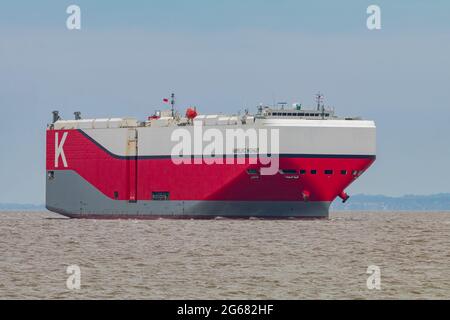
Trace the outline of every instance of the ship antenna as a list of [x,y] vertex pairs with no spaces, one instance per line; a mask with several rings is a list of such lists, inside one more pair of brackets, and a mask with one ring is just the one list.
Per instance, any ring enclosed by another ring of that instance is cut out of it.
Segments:
[[173,92],[171,95],[171,108],[172,118],[174,118],[174,110],[175,100],[175,96]]
[[323,96],[324,97],[322,93],[318,92],[316,95],[317,109],[317,111],[320,111],[323,100]]

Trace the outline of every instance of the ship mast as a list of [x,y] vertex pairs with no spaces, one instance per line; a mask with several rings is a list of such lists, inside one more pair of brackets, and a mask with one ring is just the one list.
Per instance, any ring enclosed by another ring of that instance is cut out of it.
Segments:
[[170,100],[171,106],[171,110],[172,118],[174,118],[174,110],[175,100],[175,96],[173,92],[171,95],[171,102]]
[[317,111],[321,111],[321,116],[323,120],[325,116],[325,110],[323,102],[324,97],[322,93],[318,92],[316,95],[317,109]]
[[317,111],[320,111],[321,105],[322,105],[324,96],[319,91],[316,95],[317,109]]

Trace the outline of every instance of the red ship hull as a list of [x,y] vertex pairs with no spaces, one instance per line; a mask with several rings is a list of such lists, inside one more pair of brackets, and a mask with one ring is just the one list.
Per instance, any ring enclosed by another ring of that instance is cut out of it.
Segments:
[[[73,217],[96,217],[109,218],[130,217],[151,218],[159,216],[174,217],[209,217],[218,216],[214,212],[214,205],[232,208],[233,202],[237,206],[243,206],[242,210],[256,208],[256,215],[268,218],[298,216],[314,217],[314,207],[320,208],[316,217],[323,217],[325,209],[327,216],[329,204],[349,185],[375,161],[375,155],[279,154],[280,173],[273,175],[261,175],[256,173],[260,166],[247,161],[243,164],[224,165],[216,164],[175,164],[169,155],[145,156],[122,156],[114,154],[81,130],[47,130],[47,205],[51,210]],[[77,193],[88,184],[102,200],[97,203],[84,204],[81,196],[79,205],[73,204],[71,208],[65,208],[61,195],[55,195],[56,189],[63,189],[77,198]],[[60,138],[67,132],[67,138],[64,144],[64,155],[67,160],[67,165],[62,165],[61,160],[54,156],[58,147],[55,136],[58,132]],[[266,212],[260,206],[277,209],[272,205],[281,204],[280,208],[289,208],[288,213],[284,214]],[[164,193],[169,201],[159,201],[154,199],[155,193]],[[312,207],[311,214],[292,213],[296,210],[304,210]],[[242,217],[242,211],[237,209],[235,215],[231,211],[231,216]],[[156,211],[175,206],[160,215]],[[203,212],[195,212],[195,208],[210,208]],[[78,178],[59,178],[62,174]],[[121,203],[116,210],[113,203]],[[250,175],[248,169],[256,169]],[[255,216],[251,211],[247,216]],[[85,186],[73,186],[81,183]],[[101,207],[107,202],[107,207]],[[154,203],[157,208],[151,208]]]

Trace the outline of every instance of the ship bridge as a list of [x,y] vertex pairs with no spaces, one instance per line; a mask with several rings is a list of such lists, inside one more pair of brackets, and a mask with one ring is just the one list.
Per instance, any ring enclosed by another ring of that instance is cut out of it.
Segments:
[[338,117],[334,115],[334,110],[330,109],[317,110],[309,109],[302,109],[300,105],[296,104],[295,103],[294,108],[285,109],[284,107],[279,108],[275,108],[267,106],[261,107],[260,105],[258,115],[259,117],[268,118],[278,118],[283,119],[283,118],[306,119],[337,119]]

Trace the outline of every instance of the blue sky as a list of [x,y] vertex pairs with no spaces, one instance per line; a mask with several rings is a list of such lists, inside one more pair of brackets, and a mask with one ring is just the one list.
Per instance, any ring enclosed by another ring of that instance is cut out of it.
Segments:
[[[335,107],[339,115],[358,115],[376,121],[378,128],[378,158],[374,166],[348,190],[352,193],[398,195],[450,192],[450,143],[450,2],[446,1],[277,1],[44,1],[32,2],[20,0],[0,3],[0,107],[2,118],[0,129],[0,202],[43,203],[45,180],[45,125],[50,121],[52,109],[59,109],[65,117],[70,118],[74,110],[81,110],[84,116],[135,116],[142,119],[158,108],[162,97],[175,90],[180,106],[195,105],[203,112],[235,112],[245,106],[254,111],[258,103],[276,100],[297,101],[312,105],[314,93],[320,90],[325,94],[326,103]],[[80,5],[82,12],[82,31],[66,30],[66,7],[71,4]],[[366,27],[366,7],[374,3],[381,7],[382,30],[370,32]]]

